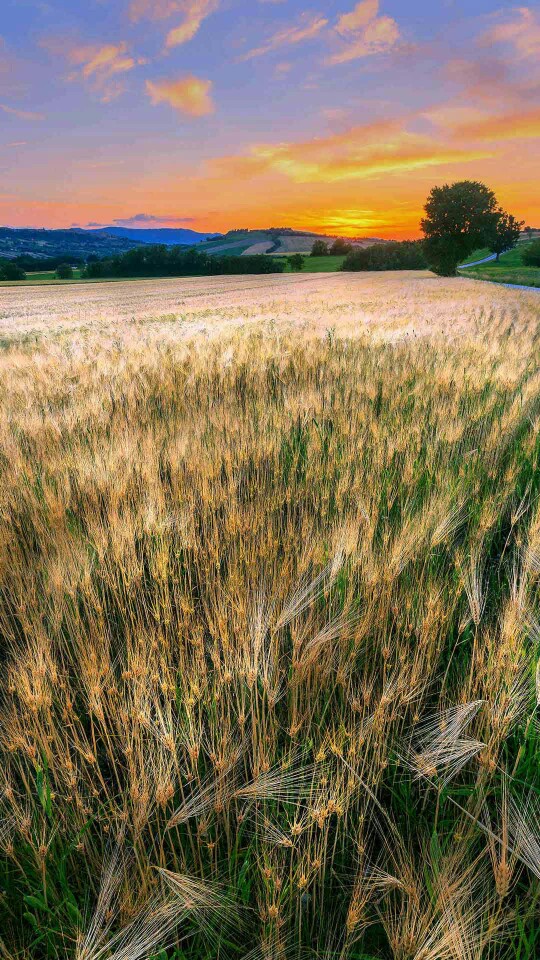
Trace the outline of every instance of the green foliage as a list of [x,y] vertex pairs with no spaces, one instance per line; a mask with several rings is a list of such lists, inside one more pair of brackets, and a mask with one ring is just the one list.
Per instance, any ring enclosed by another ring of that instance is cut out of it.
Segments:
[[9,281],[20,281],[26,279],[26,273],[19,265],[11,261],[7,260],[7,261],[0,262],[0,280]]
[[106,277],[148,277],[205,276],[229,274],[261,274],[280,273],[284,271],[285,265],[277,260],[263,255],[233,256],[214,256],[196,249],[177,246],[153,245],[145,245],[108,260],[102,260],[88,263],[82,275],[85,280]]
[[299,271],[303,270],[304,266],[304,257],[301,253],[297,253],[288,257],[287,261],[292,271]]
[[341,269],[345,271],[371,271],[394,270],[408,270],[425,269],[427,265],[421,241],[405,241],[397,243],[374,244],[364,248],[353,248],[346,257]]
[[74,275],[73,269],[71,265],[66,263],[62,263],[57,266],[56,271],[56,278],[64,280],[72,279]]
[[456,276],[457,266],[476,249],[488,244],[493,235],[500,213],[494,192],[481,182],[475,181],[461,181],[453,184],[433,188],[425,204],[425,216],[420,223],[425,236],[424,251],[428,265],[437,274],[443,276]]
[[489,248],[492,252],[497,254],[497,260],[502,252],[503,253],[516,247],[521,235],[521,228],[524,221],[518,221],[513,215],[501,210],[499,217],[494,227],[492,238],[490,239]]
[[345,255],[349,253],[352,249],[352,244],[343,238],[336,238],[333,242],[329,250],[329,254],[334,256]]
[[527,266],[540,267],[540,238],[531,242],[522,253],[522,262]]
[[327,256],[329,252],[328,249],[328,245],[325,241],[321,239],[317,239],[313,244],[310,256],[314,257]]

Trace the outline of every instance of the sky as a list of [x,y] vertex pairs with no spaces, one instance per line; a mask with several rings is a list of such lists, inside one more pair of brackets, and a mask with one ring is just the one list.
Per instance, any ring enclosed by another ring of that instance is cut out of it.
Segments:
[[478,0],[315,0],[309,5],[293,0],[4,0],[0,25],[0,224],[15,226],[58,227],[112,225],[147,227],[186,227],[203,231],[280,226],[352,236],[416,237],[424,201],[433,185],[478,178],[493,188],[505,209],[534,226],[540,226],[540,4]]

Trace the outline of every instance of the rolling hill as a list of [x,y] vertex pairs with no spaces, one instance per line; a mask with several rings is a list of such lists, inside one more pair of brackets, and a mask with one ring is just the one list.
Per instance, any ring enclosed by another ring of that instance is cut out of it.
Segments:
[[76,260],[87,259],[88,256],[106,257],[123,253],[139,245],[137,241],[128,238],[97,234],[92,232],[76,229],[56,230],[0,227],[0,258],[13,259],[20,257],[30,257],[38,259],[63,257]]
[[[257,230],[231,230],[226,234],[198,245],[198,249],[209,254],[222,255],[243,255],[262,254],[283,255],[296,253],[309,254],[315,240],[321,239],[327,242],[329,247],[336,238],[336,235],[325,235],[317,233],[298,231],[287,228],[272,228]],[[353,246],[364,247],[377,243],[394,242],[382,240],[378,238],[346,238]]]

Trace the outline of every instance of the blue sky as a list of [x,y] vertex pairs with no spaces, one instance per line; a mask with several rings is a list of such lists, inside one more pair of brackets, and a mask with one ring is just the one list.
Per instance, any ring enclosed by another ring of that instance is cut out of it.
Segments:
[[315,3],[223,0],[4,0],[0,31],[0,223],[51,226],[116,222],[171,226],[182,222],[204,230],[277,223],[352,234],[415,235],[423,201],[432,184],[468,177],[486,180],[510,209],[524,219],[540,222],[540,202],[537,196],[540,123],[540,11],[538,5],[482,1],[429,3],[369,0]]

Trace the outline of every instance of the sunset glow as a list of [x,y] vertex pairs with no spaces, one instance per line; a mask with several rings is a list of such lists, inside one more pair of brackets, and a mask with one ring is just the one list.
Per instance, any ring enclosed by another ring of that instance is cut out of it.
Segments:
[[0,31],[0,146],[2,170],[0,221],[3,225],[60,227],[121,224],[168,226],[183,223],[201,231],[277,225],[335,233],[403,238],[417,236],[423,202],[432,185],[467,178],[484,180],[518,218],[540,225],[540,201],[537,187],[540,156],[540,13],[536,4],[502,3],[491,0],[427,5],[419,0],[361,0],[357,3],[334,0],[307,9],[296,2],[225,3],[221,0],[120,0],[116,3],[52,0],[48,4],[5,0]]

